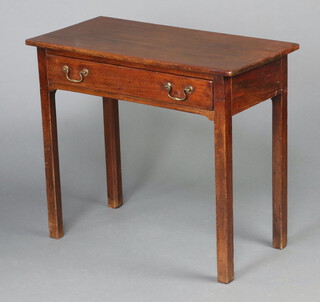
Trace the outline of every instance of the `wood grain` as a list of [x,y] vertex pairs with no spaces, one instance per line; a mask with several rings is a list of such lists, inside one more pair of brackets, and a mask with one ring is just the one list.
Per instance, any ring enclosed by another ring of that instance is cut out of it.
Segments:
[[218,281],[222,283],[230,283],[234,278],[234,266],[233,259],[234,255],[233,248],[233,188],[232,179],[233,175],[232,168],[232,121],[231,104],[232,98],[231,94],[232,78],[227,78],[217,77],[215,81],[215,94],[214,101],[215,113],[214,130],[215,152],[215,171],[216,193],[216,221],[217,243],[217,255]]
[[[57,31],[27,40],[26,44],[38,47],[38,57],[45,158],[49,224],[50,236],[57,239],[63,236],[62,213],[55,100],[55,91],[59,89],[102,96],[103,102],[108,199],[108,207],[117,208],[123,204],[120,145],[118,99],[204,115],[214,122],[215,152],[217,259],[218,282],[229,283],[234,279],[233,214],[232,125],[232,115],[245,110],[271,97],[273,106],[273,247],[281,249],[287,245],[287,54],[299,48],[299,44],[158,25],[112,18],[98,17]],[[183,102],[175,101],[169,98],[164,87],[165,82],[172,82],[172,96],[181,97],[185,86],[190,85],[194,86],[194,92]],[[63,65],[69,65],[71,78],[79,78],[79,72],[84,68],[89,69],[89,74],[82,83],[73,83],[67,80],[61,69]]]
[[[59,56],[48,55],[47,57],[49,86],[53,86],[55,83],[67,85],[70,87],[80,87],[96,91],[106,91],[110,93],[114,93],[159,101],[174,104],[178,104],[182,106],[195,107],[209,110],[213,110],[212,98],[212,81],[157,72],[118,66],[75,59]],[[169,81],[172,85],[172,90],[171,95],[174,97],[183,97],[183,91],[186,86],[191,85],[194,89],[193,93],[188,95],[186,101],[175,101],[168,97],[168,92],[163,86]],[[80,83],[73,83],[67,80],[66,76],[62,69],[65,64],[70,67],[70,78],[79,79],[79,72],[85,68],[89,70],[88,76]]]
[[212,80],[212,74],[207,74],[201,73],[191,70],[185,71],[177,69],[175,66],[168,67],[164,67],[160,65],[151,65],[153,66],[144,65],[142,66],[134,61],[126,61],[125,64],[120,65],[119,61],[115,59],[100,57],[93,57],[87,54],[88,55],[73,52],[58,50],[47,49],[47,54],[50,54],[60,56],[96,62],[109,64],[117,66],[123,66],[128,67],[145,70],[163,72],[163,73],[181,75],[197,78]]
[[77,86],[78,87],[71,87],[67,84],[60,84],[52,83],[49,86],[53,91],[54,89],[59,90],[63,90],[81,93],[110,98],[118,99],[136,103],[140,104],[149,105],[157,107],[175,110],[190,113],[202,115],[206,117],[212,121],[214,118],[214,110],[207,110],[199,108],[186,106],[178,104],[170,103],[148,99],[143,99],[138,97],[119,94],[120,93],[113,93],[106,91],[93,90]]
[[239,36],[153,24],[105,17],[99,17],[47,34],[29,39],[26,44],[55,50],[101,58],[111,59],[116,65],[125,65],[129,62],[137,67],[144,68],[148,66],[149,70],[153,66],[178,70],[184,73],[195,72],[202,74],[217,74],[225,76],[234,76],[272,61],[299,48],[299,44],[277,41]]
[[233,77],[232,82],[232,113],[233,115],[243,111],[280,93],[281,91],[280,83],[281,81],[281,58],[275,61],[264,65],[258,68],[249,71],[237,76]]
[[122,183],[121,164],[120,144],[119,121],[118,104],[118,100],[114,99],[107,98],[103,98],[103,110],[104,122],[105,144],[106,167],[107,175],[108,205],[108,206],[112,208],[116,208],[120,207],[123,203]]
[[49,91],[48,86],[47,77],[46,54],[45,49],[38,48],[38,63],[39,69],[40,91],[41,99],[42,121],[43,128],[44,150],[47,194],[48,214],[49,229],[50,237],[57,239],[63,237],[63,226],[62,213],[61,194],[60,181],[59,162],[58,149],[57,126],[56,120],[55,97],[55,91]]
[[281,59],[282,65],[282,79],[281,83],[283,92],[272,98],[273,108],[273,152],[273,163],[272,167],[273,171],[273,248],[282,249],[287,245],[287,58],[286,56]]

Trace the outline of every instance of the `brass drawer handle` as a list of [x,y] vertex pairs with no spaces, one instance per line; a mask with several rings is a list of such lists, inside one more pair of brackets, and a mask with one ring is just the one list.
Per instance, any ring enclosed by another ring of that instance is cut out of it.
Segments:
[[88,69],[84,68],[81,72],[80,70],[80,79],[78,80],[69,78],[69,72],[70,70],[68,66],[66,65],[65,64],[62,68],[62,71],[66,74],[66,78],[71,82],[76,83],[81,83],[88,74],[89,73]]
[[168,92],[168,97],[172,99],[172,100],[179,101],[185,101],[187,98],[187,94],[191,94],[192,93],[194,89],[191,85],[187,85],[183,90],[184,96],[183,98],[174,97],[170,95],[171,90],[172,88],[172,84],[169,82],[167,82],[164,86],[164,87]]

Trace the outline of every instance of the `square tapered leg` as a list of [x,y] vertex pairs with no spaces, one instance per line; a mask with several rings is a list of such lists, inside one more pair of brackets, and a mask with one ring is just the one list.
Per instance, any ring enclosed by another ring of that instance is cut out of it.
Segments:
[[282,92],[276,96],[272,98],[273,110],[273,247],[279,249],[285,248],[287,244],[287,59],[286,57],[282,59]]
[[216,82],[216,89],[214,103],[215,115],[214,126],[215,148],[215,170],[216,192],[216,221],[217,243],[217,257],[218,281],[222,283],[229,283],[234,279],[233,246],[233,206],[232,161],[232,122],[230,84],[230,79],[219,78]]
[[48,86],[46,64],[46,53],[44,49],[38,48],[38,59],[40,83],[41,104],[44,147],[46,182],[47,201],[48,209],[48,220],[50,237],[57,239],[63,237],[63,225],[62,212],[61,195],[58,148],[57,127],[56,119],[55,96],[55,91],[49,91]]
[[118,100],[107,98],[103,98],[103,110],[104,122],[105,144],[106,165],[107,175],[108,204],[108,206],[112,208],[116,208],[120,207],[123,203],[122,185],[121,164],[120,146],[119,123]]

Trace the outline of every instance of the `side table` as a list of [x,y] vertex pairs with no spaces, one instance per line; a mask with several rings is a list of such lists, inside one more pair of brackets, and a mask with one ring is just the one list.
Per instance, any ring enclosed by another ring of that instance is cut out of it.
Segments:
[[217,252],[218,282],[229,283],[234,279],[233,222],[232,145],[232,116],[268,99],[272,98],[273,110],[273,175],[273,248],[283,249],[287,243],[287,55],[299,48],[299,44],[195,30],[137,22],[105,17],[99,17],[47,34],[26,40],[26,45],[37,46],[39,72],[45,160],[47,196],[50,236],[57,239],[63,237],[63,230],[55,99],[55,92],[59,89],[95,95],[103,97],[103,105],[107,175],[108,205],[112,208],[118,208],[123,204],[120,153],[118,99],[203,115],[214,122]]

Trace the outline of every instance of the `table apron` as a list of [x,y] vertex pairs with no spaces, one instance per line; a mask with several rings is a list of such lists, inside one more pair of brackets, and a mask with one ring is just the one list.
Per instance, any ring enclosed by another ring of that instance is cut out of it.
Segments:
[[[213,81],[152,71],[89,61],[60,56],[51,55],[47,55],[47,62],[48,82],[50,87],[57,87],[60,85],[72,91],[86,91],[92,94],[96,92],[103,92],[116,95],[133,97],[152,100],[167,104],[198,108],[206,110],[213,110]],[[170,97],[166,88],[165,83],[171,83]],[[191,93],[186,93],[186,89],[189,85],[193,89]],[[68,66],[68,74],[62,70],[64,66]],[[89,71],[85,75],[81,75],[85,70]]]

